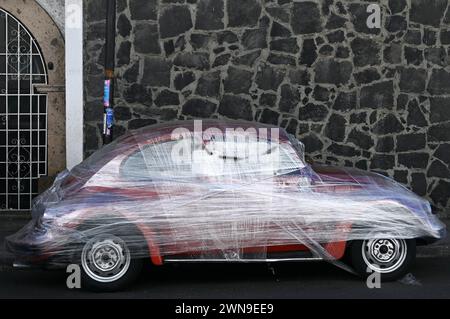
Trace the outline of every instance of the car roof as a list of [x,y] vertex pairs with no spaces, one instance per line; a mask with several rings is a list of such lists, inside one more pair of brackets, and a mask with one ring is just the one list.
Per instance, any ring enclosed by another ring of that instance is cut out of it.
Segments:
[[147,141],[172,134],[173,130],[177,128],[184,128],[193,132],[195,125],[201,122],[202,131],[213,127],[222,130],[229,128],[235,129],[239,128],[245,130],[249,128],[253,128],[257,129],[264,128],[268,129],[279,128],[279,134],[278,138],[280,142],[285,142],[289,140],[289,136],[284,129],[278,127],[273,125],[239,120],[217,119],[208,119],[206,120],[192,120],[174,121],[147,126],[134,130],[130,130],[126,133],[109,144],[104,146],[99,150],[95,152],[80,165],[85,167],[90,165],[97,166],[103,166],[117,155],[133,149],[138,149],[144,145],[150,143]]
[[159,132],[165,133],[169,129],[180,127],[184,127],[188,129],[193,129],[196,122],[201,124],[203,130],[212,127],[216,127],[220,129],[227,128],[227,127],[234,128],[240,127],[244,129],[253,128],[269,128],[280,128],[274,125],[266,124],[257,122],[253,122],[241,120],[217,119],[206,119],[202,120],[198,119],[197,120],[191,119],[193,120],[183,120],[160,123],[160,124],[151,125],[138,129],[129,131],[133,134],[140,134],[150,132]]

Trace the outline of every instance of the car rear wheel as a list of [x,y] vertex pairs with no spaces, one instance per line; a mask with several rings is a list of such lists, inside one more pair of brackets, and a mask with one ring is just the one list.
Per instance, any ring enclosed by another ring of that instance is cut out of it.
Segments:
[[115,291],[123,289],[134,281],[141,272],[143,263],[142,259],[134,259],[131,254],[130,247],[125,240],[118,236],[110,234],[102,234],[91,237],[83,246],[81,252],[80,261],[82,273],[82,287],[90,290],[99,291]]
[[375,238],[377,239],[358,240],[351,243],[350,252],[350,260],[353,267],[358,274],[365,278],[375,272],[380,274],[382,281],[391,281],[399,279],[407,274],[415,259],[416,251],[416,244],[414,239]]

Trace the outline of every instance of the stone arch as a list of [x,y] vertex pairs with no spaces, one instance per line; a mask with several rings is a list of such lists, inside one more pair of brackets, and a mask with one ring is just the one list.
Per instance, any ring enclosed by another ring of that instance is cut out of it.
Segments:
[[53,179],[60,171],[64,170],[66,165],[65,146],[65,103],[64,88],[65,78],[64,39],[58,27],[53,20],[48,14],[36,1],[24,0],[0,0],[0,8],[7,12],[20,22],[29,32],[38,44],[44,61],[47,75],[47,84],[35,85],[36,91],[41,94],[46,94],[48,102],[47,107],[47,141],[48,145],[47,154],[47,175],[39,180],[39,191],[41,191],[49,185]]

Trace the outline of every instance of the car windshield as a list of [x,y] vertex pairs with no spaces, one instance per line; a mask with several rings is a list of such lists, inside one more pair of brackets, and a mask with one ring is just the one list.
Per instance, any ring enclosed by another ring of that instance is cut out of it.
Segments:
[[299,157],[300,161],[302,161],[303,165],[306,166],[305,153],[305,148],[304,144],[297,139],[294,135],[290,134],[288,134],[288,138],[292,146],[296,152]]

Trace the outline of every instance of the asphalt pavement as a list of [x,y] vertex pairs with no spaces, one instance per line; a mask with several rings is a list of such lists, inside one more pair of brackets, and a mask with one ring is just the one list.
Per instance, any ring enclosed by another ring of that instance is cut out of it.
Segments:
[[363,280],[326,262],[310,263],[290,263],[266,265],[260,264],[212,264],[168,265],[161,267],[147,267],[135,284],[125,291],[113,293],[92,293],[81,289],[69,290],[66,285],[66,273],[62,271],[13,270],[7,269],[0,272],[0,298],[152,298],[170,298],[183,299],[198,298],[202,299],[217,298],[223,299],[234,298],[270,299],[285,298],[445,298],[450,298],[450,258],[418,258],[416,264],[409,275],[400,282],[381,283],[381,288],[369,289]]

